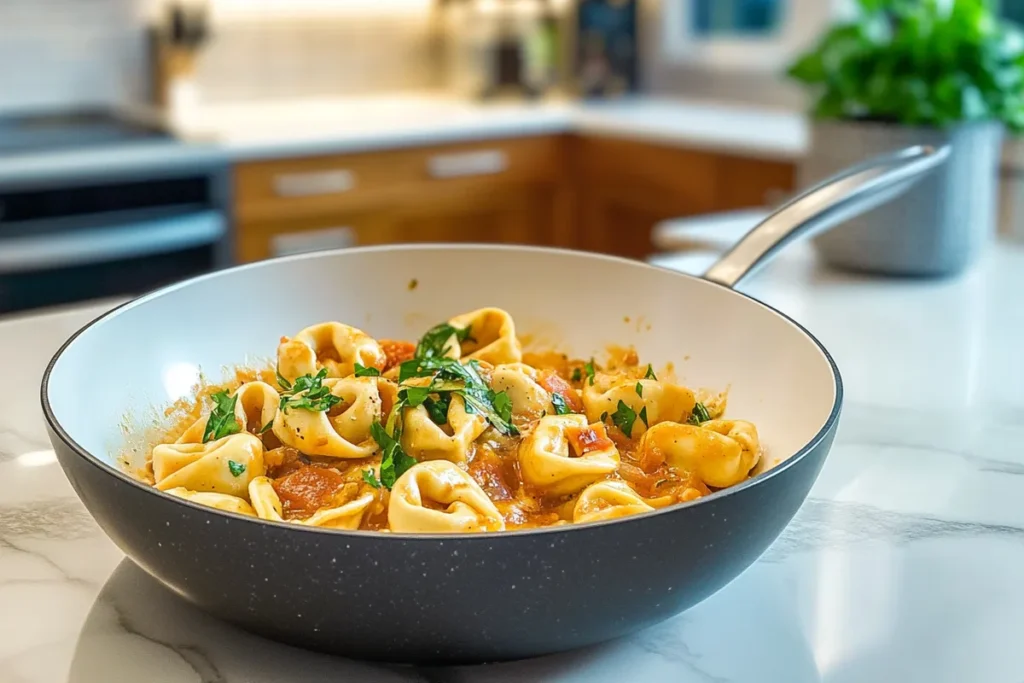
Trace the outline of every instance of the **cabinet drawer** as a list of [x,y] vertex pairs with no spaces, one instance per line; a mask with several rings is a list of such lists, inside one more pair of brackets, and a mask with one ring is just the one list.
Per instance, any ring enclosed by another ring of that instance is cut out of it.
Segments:
[[250,222],[294,218],[341,210],[364,210],[432,192],[469,192],[503,184],[554,181],[559,175],[561,157],[559,137],[539,137],[487,141],[386,151],[243,163],[235,167],[236,204],[239,220]]

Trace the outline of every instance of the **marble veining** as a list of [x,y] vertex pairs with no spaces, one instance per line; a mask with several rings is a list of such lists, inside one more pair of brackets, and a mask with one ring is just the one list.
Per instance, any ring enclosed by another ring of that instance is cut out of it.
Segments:
[[0,415],[0,683],[194,683],[242,683],[360,681],[447,683],[678,681],[689,683],[901,683],[1024,682],[1019,646],[1024,636],[1024,477],[1024,362],[1020,353],[1024,311],[1017,301],[1024,288],[1024,249],[1002,243],[972,271],[953,281],[878,280],[828,271],[816,264],[809,250],[796,249],[750,282],[747,291],[797,318],[830,348],[844,374],[848,399],[835,446],[809,498],[788,529],[754,566],[707,601],[667,622],[607,644],[539,659],[474,667],[403,667],[340,659],[268,641],[211,618],[166,589],[125,558],[85,512],[50,452],[35,393],[45,363],[64,339],[110,304],[83,307],[0,322],[0,344],[8,386],[22,389],[6,395]]

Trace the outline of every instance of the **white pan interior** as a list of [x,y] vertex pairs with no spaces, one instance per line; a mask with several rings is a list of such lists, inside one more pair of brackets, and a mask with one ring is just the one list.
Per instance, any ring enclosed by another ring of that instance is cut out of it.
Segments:
[[92,325],[66,348],[51,372],[47,395],[56,419],[73,440],[95,456],[113,465],[124,446],[126,418],[129,431],[151,424],[157,412],[188,392],[202,371],[209,380],[220,380],[226,369],[253,359],[272,359],[279,339],[316,322],[335,320],[359,327],[377,338],[417,339],[430,325],[479,307],[496,306],[510,311],[520,332],[535,346],[554,347],[576,357],[603,356],[609,344],[634,345],[642,360],[660,368],[673,362],[679,380],[691,387],[730,388],[727,416],[751,420],[759,427],[769,467],[802,449],[824,427],[836,401],[837,379],[826,353],[797,326],[765,306],[716,285],[632,261],[573,252],[513,247],[423,245],[328,252],[269,261],[207,276],[141,298]]

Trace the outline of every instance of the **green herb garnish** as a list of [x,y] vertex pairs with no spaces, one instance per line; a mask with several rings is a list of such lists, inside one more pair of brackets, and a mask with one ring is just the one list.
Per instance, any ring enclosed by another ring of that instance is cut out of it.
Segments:
[[233,477],[237,477],[241,476],[246,470],[246,465],[232,460],[228,460],[228,466],[229,470]]
[[654,372],[651,364],[648,364],[647,368],[646,373],[643,379],[658,380]]
[[444,394],[437,400],[427,397],[422,403],[431,419],[434,423],[440,426],[446,424],[448,420],[448,413],[450,406],[451,394]]
[[435,326],[426,332],[417,345],[415,352],[415,359],[436,358],[445,357],[445,352],[449,347],[450,340],[454,336],[458,345],[470,339],[470,327],[462,328],[457,328],[448,323],[442,323]]
[[[416,460],[405,453],[400,444],[401,430],[397,423],[393,426],[394,434],[388,434],[387,430],[379,423],[373,423],[370,428],[371,435],[380,447],[382,452],[382,458],[380,468],[380,482],[390,490],[399,477],[416,464]],[[401,406],[396,404],[395,409],[401,410]],[[389,423],[393,422],[389,418]]]
[[581,369],[579,367],[575,367],[572,373],[571,378],[572,382],[577,382],[581,381],[582,377]]
[[584,370],[588,378],[590,386],[594,386],[595,371],[594,362],[592,357],[584,366]]
[[381,482],[377,478],[375,474],[372,469],[361,470],[362,479],[370,486],[375,489],[379,489],[381,486]]
[[565,397],[561,394],[556,392],[551,394],[551,401],[556,415],[563,415],[572,413],[572,410],[568,406]]
[[645,405],[641,410],[638,416],[644,424],[646,429],[650,427],[647,414],[647,408]]
[[280,374],[279,369],[276,373],[277,381],[280,387],[286,391],[291,390],[291,383]]
[[711,418],[707,409],[701,402],[697,402],[694,407],[688,420],[688,424],[699,425],[712,419]]
[[211,397],[215,405],[207,420],[202,439],[203,443],[223,438],[241,431],[241,426],[235,417],[234,411],[237,401],[237,395],[230,397],[227,391],[216,392]]
[[263,425],[259,431],[259,434],[263,434],[270,430],[272,428],[273,424],[273,419],[269,420],[265,425]]
[[290,409],[301,409],[313,412],[326,412],[341,402],[341,398],[332,394],[329,387],[322,385],[323,380],[327,378],[327,368],[322,368],[315,376],[305,375],[298,377],[292,384],[290,389],[282,394],[279,409],[286,412]]
[[643,398],[643,386],[639,380],[635,386],[635,391],[639,397]]
[[379,377],[381,374],[380,370],[374,367],[366,367],[357,362],[354,364],[354,375],[357,377]]
[[601,422],[606,422],[609,416],[608,412],[606,411],[601,414],[600,418]]
[[624,433],[627,438],[631,438],[631,434],[633,426],[637,417],[637,413],[630,407],[624,401],[620,400],[617,405],[617,409],[612,416],[614,424]]
[[424,403],[430,395],[453,394],[461,396],[469,413],[481,414],[501,433],[508,436],[518,435],[518,430],[511,422],[511,401],[504,392],[493,392],[479,374],[479,363],[473,359],[465,365],[453,359],[432,357],[407,361],[400,366],[399,373],[400,384],[412,378],[432,377],[430,384],[424,387],[412,387],[402,386],[398,396],[413,407]]

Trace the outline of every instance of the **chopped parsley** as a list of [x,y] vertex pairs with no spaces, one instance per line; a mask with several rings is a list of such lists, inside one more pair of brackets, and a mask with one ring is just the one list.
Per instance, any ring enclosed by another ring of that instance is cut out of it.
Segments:
[[445,352],[448,348],[450,340],[454,336],[459,344],[471,339],[469,335],[472,327],[458,328],[448,323],[441,323],[428,330],[420,340],[417,345],[415,352],[415,359],[438,358],[445,357]]
[[381,374],[380,370],[374,367],[366,367],[357,362],[354,364],[354,375],[357,377],[379,377]]
[[595,373],[594,361],[592,357],[584,366],[584,370],[588,378],[589,385],[592,386],[594,385]]
[[637,418],[637,413],[630,407],[624,401],[620,400],[617,405],[617,409],[612,416],[613,423],[624,433],[627,438],[632,438],[631,435],[634,423]]
[[646,429],[650,427],[648,420],[647,412],[647,408],[645,405],[641,410],[638,416],[644,424]]
[[451,394],[446,394],[435,400],[428,396],[422,403],[431,419],[436,424],[440,426],[446,424],[448,420],[448,413],[450,406]]
[[300,376],[292,383],[291,388],[282,394],[279,409],[286,412],[290,409],[301,409],[313,412],[326,412],[341,402],[341,398],[332,394],[329,387],[322,385],[323,380],[327,378],[327,368],[322,368],[315,376],[307,375]]
[[572,373],[571,378],[572,382],[577,382],[581,381],[582,377],[581,369],[579,367],[575,367]]
[[701,402],[697,402],[694,407],[688,420],[688,424],[699,425],[712,419],[711,418],[707,409]]
[[[401,429],[400,425],[395,421],[392,427],[393,433],[389,435],[386,428],[379,423],[373,423],[370,428],[371,435],[380,447],[382,452],[382,457],[379,476],[381,484],[391,490],[398,478],[418,462],[406,453],[400,445]],[[401,410],[401,405],[396,405],[395,410]],[[392,425],[392,418],[387,421]]]
[[643,398],[643,386],[639,380],[635,386],[635,391],[639,397]]
[[651,364],[648,364],[646,372],[644,379],[658,380],[654,372]]
[[209,416],[205,427],[202,441],[205,443],[223,438],[241,431],[241,426],[235,417],[234,411],[237,401],[237,395],[231,397],[226,390],[211,395],[215,406]]
[[381,487],[381,482],[377,478],[373,470],[371,469],[361,470],[362,480],[373,488],[378,489]]
[[259,434],[263,434],[270,430],[272,428],[273,424],[273,419],[269,420],[265,425],[263,425],[259,431]]
[[228,460],[228,467],[230,472],[234,477],[238,477],[242,475],[246,470],[246,465],[242,463],[239,463],[233,460]]
[[[518,435],[518,430],[511,422],[511,401],[505,392],[493,392],[479,374],[479,363],[473,359],[465,365],[454,359],[432,357],[423,359],[415,359],[402,363],[399,370],[400,391],[398,397],[412,407],[423,404],[432,395],[452,394],[462,396],[467,413],[481,414],[501,433],[507,436]],[[430,384],[424,387],[402,386],[409,378],[432,377]]]
[[276,373],[277,381],[280,387],[286,391],[291,390],[292,387],[290,382],[280,374],[279,369]]
[[561,394],[556,392],[551,394],[551,401],[556,415],[562,415],[569,414],[573,412],[568,406],[565,397]]

